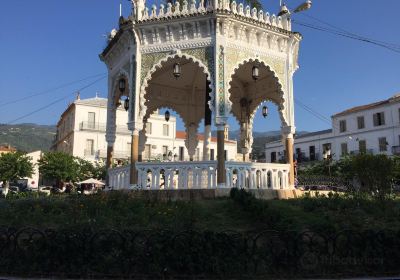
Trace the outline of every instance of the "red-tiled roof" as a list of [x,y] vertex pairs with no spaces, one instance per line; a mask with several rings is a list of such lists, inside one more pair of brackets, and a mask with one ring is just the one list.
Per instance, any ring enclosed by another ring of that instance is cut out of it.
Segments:
[[356,106],[333,115],[333,117],[336,117],[345,115],[361,111],[375,108],[395,101],[400,101],[400,94],[398,94],[393,96],[388,99],[381,101],[376,102],[364,105]]
[[[179,139],[186,139],[186,132],[184,131],[176,131],[176,138]],[[204,140],[204,135],[202,134],[197,134],[199,142]],[[237,141],[229,140],[225,140],[225,143],[230,143],[235,144],[236,142]],[[211,137],[211,142],[217,142],[217,137]]]
[[9,145],[0,145],[0,151],[5,152],[12,152],[16,151],[16,148],[13,147]]

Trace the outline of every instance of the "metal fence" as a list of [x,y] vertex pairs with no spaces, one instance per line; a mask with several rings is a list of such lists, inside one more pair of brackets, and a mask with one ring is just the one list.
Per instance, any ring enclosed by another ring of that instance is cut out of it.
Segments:
[[265,277],[318,277],[372,275],[391,275],[400,274],[400,232],[389,231],[381,232],[368,231],[364,232],[344,231],[333,234],[310,232],[283,232],[268,230],[255,233],[192,231],[179,232],[147,230],[142,231],[94,230],[87,228],[64,230],[41,230],[33,228],[14,229],[10,228],[0,228],[0,275],[33,276],[86,277],[101,277],[151,279],[231,279],[265,279]]
[[344,191],[353,190],[354,186],[352,181],[344,179],[341,177],[330,176],[310,175],[301,175],[297,177],[297,185],[304,188],[306,190],[323,190]]

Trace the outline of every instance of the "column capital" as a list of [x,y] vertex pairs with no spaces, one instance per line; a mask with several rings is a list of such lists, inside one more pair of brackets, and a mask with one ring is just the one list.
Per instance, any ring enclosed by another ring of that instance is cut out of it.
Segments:
[[295,133],[295,126],[284,126],[282,127],[281,128],[281,132],[283,137],[288,138],[293,138],[293,136]]
[[133,136],[134,135],[138,135],[139,133],[139,131],[141,131],[143,127],[143,123],[139,122],[131,121],[130,120],[127,124],[129,130],[132,131]]
[[[215,120],[215,124],[217,128],[217,130],[224,130],[225,125],[227,124],[228,118],[226,117],[216,117]],[[221,129],[218,128],[221,127]]]

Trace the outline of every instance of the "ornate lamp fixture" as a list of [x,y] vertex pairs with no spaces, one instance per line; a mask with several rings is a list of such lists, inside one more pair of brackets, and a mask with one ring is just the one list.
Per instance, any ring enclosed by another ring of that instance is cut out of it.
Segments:
[[254,65],[252,68],[252,77],[255,82],[259,79],[259,67],[258,65]]
[[[311,0],[307,0],[301,4],[296,8],[292,11],[293,13],[297,13],[308,10],[310,9],[312,5],[312,1]],[[286,4],[281,1],[280,6],[280,11],[277,15],[277,16],[281,16],[285,15],[290,16],[291,12],[287,7]]]
[[268,114],[268,108],[265,104],[262,108],[262,114],[264,118],[266,118]]
[[178,79],[181,75],[181,67],[179,63],[175,63],[173,66],[173,74],[176,79]]
[[167,110],[165,113],[165,120],[168,122],[170,118],[170,112]]
[[127,97],[124,102],[124,108],[127,112],[129,108],[129,97]]
[[124,94],[125,88],[125,79],[123,78],[122,77],[119,81],[119,89],[122,95],[123,92]]

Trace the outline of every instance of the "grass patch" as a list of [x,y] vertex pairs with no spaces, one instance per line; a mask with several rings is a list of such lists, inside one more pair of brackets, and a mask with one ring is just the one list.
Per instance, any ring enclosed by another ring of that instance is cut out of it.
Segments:
[[231,230],[244,232],[268,229],[275,230],[310,230],[322,232],[328,232],[346,229],[361,230],[382,230],[386,229],[400,230],[400,200],[396,199],[381,201],[365,198],[341,197],[337,196],[264,201],[255,199],[252,195],[245,192],[233,190],[230,198],[224,198],[212,200],[163,202],[159,201],[152,201],[136,197],[134,193],[112,192],[96,194],[91,196],[69,195],[42,197],[29,197],[0,199],[0,225],[11,227],[27,227],[63,229],[78,227],[90,227],[94,229],[108,228],[137,230],[144,229],[167,229],[177,231],[192,229],[196,230],[225,231]]

